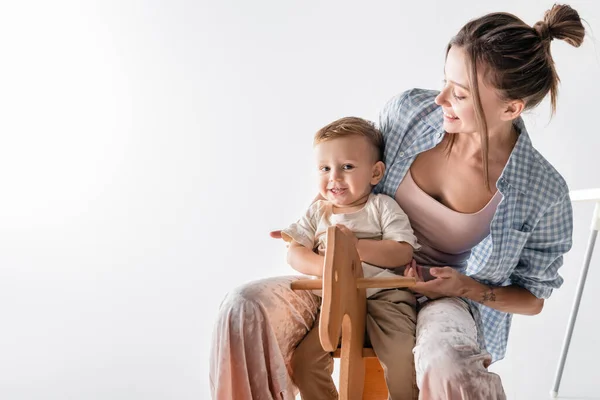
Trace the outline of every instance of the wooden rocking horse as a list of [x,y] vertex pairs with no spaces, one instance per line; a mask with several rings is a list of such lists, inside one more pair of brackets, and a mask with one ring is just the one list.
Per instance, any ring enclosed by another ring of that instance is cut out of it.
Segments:
[[[366,309],[366,288],[390,288],[409,287],[415,285],[415,279],[403,277],[383,278],[364,278],[361,262],[356,249],[351,240],[338,228],[332,225],[327,232],[327,245],[322,279],[306,279],[294,281],[290,286],[295,290],[322,289],[322,303],[319,327],[319,337],[323,349],[340,358],[339,394],[341,400],[354,400],[363,399],[376,400],[389,398],[382,367],[372,348],[363,348],[364,344]],[[341,348],[337,349],[341,337]]]

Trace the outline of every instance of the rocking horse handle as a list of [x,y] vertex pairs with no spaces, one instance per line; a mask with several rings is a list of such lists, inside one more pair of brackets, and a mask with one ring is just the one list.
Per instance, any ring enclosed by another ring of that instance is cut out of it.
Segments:
[[356,307],[357,297],[362,292],[364,297],[364,289],[356,289],[356,281],[363,277],[361,262],[356,249],[349,238],[335,225],[327,229],[327,246],[322,283],[322,295],[323,301],[320,320],[319,333],[321,343],[325,351],[334,352],[338,347],[344,317],[352,307]]
[[338,228],[334,226],[329,228],[327,232],[327,247],[324,266],[322,287],[323,302],[319,327],[319,334],[321,345],[325,351],[332,352],[337,349],[341,334],[342,342],[340,360],[339,395],[340,400],[356,400],[361,399],[363,394],[365,367],[362,357],[362,351],[364,343],[366,310],[366,289],[357,287],[357,280],[363,277],[362,264],[353,241]]

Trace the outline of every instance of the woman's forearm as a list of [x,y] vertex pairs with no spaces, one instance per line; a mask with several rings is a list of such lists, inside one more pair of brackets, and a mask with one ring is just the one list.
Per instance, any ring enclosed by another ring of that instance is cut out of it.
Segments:
[[309,275],[321,277],[323,273],[324,257],[315,253],[310,249],[296,243],[292,243],[288,249],[287,258],[288,263],[297,271],[307,275]]
[[403,266],[411,262],[413,255],[413,247],[408,243],[389,240],[376,240],[360,239],[357,244],[357,248],[361,261],[380,267],[387,268],[393,268]]
[[544,300],[536,297],[526,289],[516,285],[501,287],[488,286],[478,282],[471,278],[469,278],[463,297],[480,303],[497,310],[509,313],[527,315],[535,315],[540,313],[543,308]]

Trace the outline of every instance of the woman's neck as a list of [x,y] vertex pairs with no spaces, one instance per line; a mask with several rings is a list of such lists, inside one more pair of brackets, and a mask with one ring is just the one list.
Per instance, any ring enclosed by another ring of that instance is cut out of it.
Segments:
[[[518,136],[517,130],[511,122],[500,127],[488,131],[488,159],[491,161],[500,159],[504,161],[510,154],[516,143]],[[455,134],[456,138],[453,147],[452,152],[461,158],[466,159],[481,159],[482,144],[481,135],[477,132],[469,134]]]

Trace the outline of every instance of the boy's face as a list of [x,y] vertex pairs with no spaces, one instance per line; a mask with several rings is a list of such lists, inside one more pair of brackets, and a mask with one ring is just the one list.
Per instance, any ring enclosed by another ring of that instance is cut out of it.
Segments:
[[319,191],[322,197],[331,202],[336,206],[348,207],[364,203],[371,192],[372,186],[377,184],[383,176],[384,164],[376,159],[375,151],[372,144],[365,137],[353,135],[334,139],[317,144],[314,148],[319,176]]

